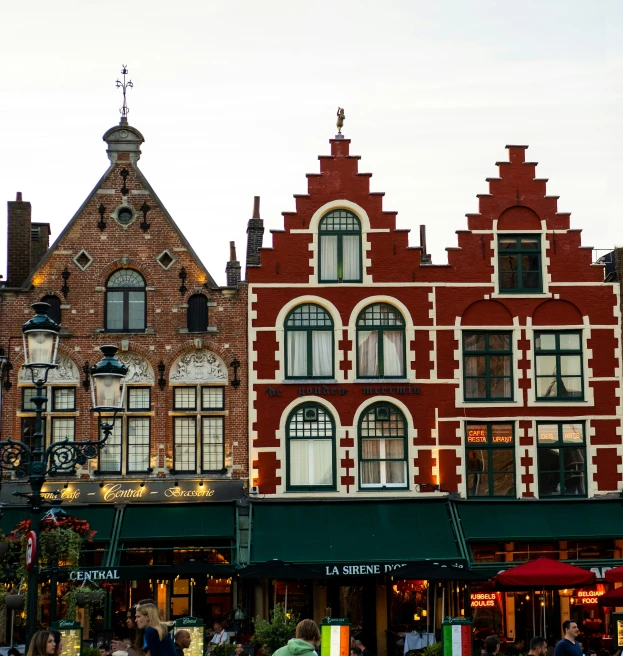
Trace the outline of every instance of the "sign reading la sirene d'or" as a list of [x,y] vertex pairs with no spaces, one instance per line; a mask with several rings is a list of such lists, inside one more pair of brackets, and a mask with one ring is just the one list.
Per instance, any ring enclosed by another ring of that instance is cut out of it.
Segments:
[[[42,496],[48,500],[60,497],[66,505],[134,503],[170,503],[180,502],[185,503],[235,500],[244,498],[243,481],[213,481],[181,480],[173,483],[170,479],[166,481],[108,482],[102,484],[91,482],[73,482],[62,488],[61,483],[44,485]],[[15,490],[19,490],[22,484],[2,486],[0,490],[0,501],[15,504],[15,497],[11,494]]]

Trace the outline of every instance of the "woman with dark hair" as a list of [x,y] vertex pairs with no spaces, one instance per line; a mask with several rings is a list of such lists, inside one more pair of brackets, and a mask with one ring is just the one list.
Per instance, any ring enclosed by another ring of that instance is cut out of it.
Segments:
[[56,630],[52,630],[49,632],[53,635],[55,642],[56,647],[55,651],[54,656],[60,656],[60,655],[62,651],[62,636],[60,632]]
[[27,656],[55,656],[56,652],[56,641],[53,634],[48,631],[37,631],[32,638],[28,649]]
[[133,606],[128,609],[126,616],[126,625],[128,629],[128,638],[124,641],[111,641],[111,650],[113,653],[117,651],[123,651],[127,652],[129,656],[144,656],[144,630],[137,629],[136,620],[136,606]]

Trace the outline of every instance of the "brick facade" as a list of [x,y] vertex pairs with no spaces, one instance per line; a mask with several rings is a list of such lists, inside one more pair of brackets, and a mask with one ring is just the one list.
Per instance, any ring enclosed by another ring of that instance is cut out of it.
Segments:
[[[224,409],[211,415],[224,417],[224,467],[219,472],[202,472],[198,451],[195,477],[210,479],[247,479],[248,454],[247,421],[247,288],[238,275],[231,276],[232,287],[219,287],[188,244],[137,166],[143,136],[131,126],[121,125],[106,132],[110,167],[50,249],[41,254],[34,268],[30,268],[30,204],[20,199],[9,203],[9,281],[0,291],[0,344],[13,364],[2,401],[2,437],[18,439],[23,428],[23,418],[32,414],[22,410],[22,388],[29,383],[19,371],[23,360],[21,326],[32,314],[31,304],[50,294],[61,299],[61,335],[59,351],[66,371],[56,380],[75,389],[76,409],[61,416],[75,418],[75,439],[97,435],[96,419],[89,411],[91,396],[83,389],[84,367],[100,360],[99,346],[110,343],[118,345],[120,358],[133,358],[132,383],[150,387],[151,409],[142,415],[150,417],[149,471],[133,473],[132,478],[167,477],[173,466],[173,387],[195,381],[200,390],[202,381],[224,388]],[[126,269],[136,270],[145,281],[146,315],[144,332],[106,331],[106,283],[113,272]],[[208,300],[208,329],[189,334],[186,320],[190,297],[199,294]],[[84,478],[92,476],[99,466],[95,459],[78,472]],[[233,378],[232,360],[240,361],[238,388],[229,384]],[[127,443],[124,435],[123,472],[127,470]],[[48,236],[43,223],[36,249]],[[215,375],[206,376],[206,356]],[[47,439],[51,439],[51,424],[48,420]],[[158,383],[164,377],[164,388]]]
[[[619,283],[604,282],[603,267],[592,265],[592,249],[581,245],[580,230],[571,228],[569,214],[557,212],[557,197],[547,195],[546,180],[537,178],[536,164],[525,161],[526,146],[508,146],[509,161],[498,162],[499,177],[488,178],[489,192],[479,195],[479,213],[467,214],[467,227],[457,231],[458,245],[448,248],[448,265],[430,265],[424,246],[409,246],[409,231],[396,228],[396,212],[383,211],[383,193],[370,192],[370,173],[359,173],[359,157],[349,154],[350,140],[331,139],[331,155],[320,156],[320,173],[307,174],[308,193],[295,195],[296,211],[284,213],[284,230],[273,231],[272,244],[260,250],[260,265],[248,268],[249,293],[251,482],[264,495],[307,496],[287,486],[286,424],[291,412],[302,402],[315,402],[331,414],[335,423],[335,489],[324,494],[339,497],[365,496],[371,492],[392,493],[391,488],[362,491],[358,423],[366,408],[377,401],[391,404],[402,412],[407,422],[407,484],[400,494],[424,495],[436,484],[443,491],[467,495],[467,455],[466,422],[503,422],[513,427],[515,481],[514,498],[539,496],[537,431],[539,422],[566,422],[582,425],[585,437],[586,496],[618,491],[623,478],[621,418],[621,349]],[[357,316],[371,303],[385,303],[399,311],[405,321],[405,375],[396,380],[364,380],[357,377]],[[288,380],[285,321],[290,311],[304,303],[317,304],[329,314],[333,323],[333,375],[323,380]],[[473,402],[465,399],[463,335],[467,332],[481,333],[493,330],[509,334],[512,344],[512,398],[502,402]],[[582,391],[579,397],[560,400],[538,399],[535,390],[535,331],[575,331],[581,339]],[[332,210],[348,210],[361,222],[361,282],[319,283],[320,221]],[[500,238],[514,235],[531,236],[539,242],[541,287],[538,293],[500,293]],[[318,489],[306,495],[318,498]]]

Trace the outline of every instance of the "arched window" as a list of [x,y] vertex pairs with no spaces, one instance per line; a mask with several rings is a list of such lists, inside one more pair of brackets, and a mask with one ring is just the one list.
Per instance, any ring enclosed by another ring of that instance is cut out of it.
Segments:
[[143,278],[137,271],[130,269],[119,269],[108,278],[106,289],[105,325],[107,331],[118,332],[144,332],[146,323],[146,299],[145,282]]
[[359,421],[359,428],[360,488],[407,488],[407,424],[403,414],[394,405],[386,403],[376,403],[365,410]]
[[287,315],[285,324],[286,332],[286,378],[333,378],[333,321],[328,312],[320,306],[312,304],[305,304],[297,307]]
[[205,332],[208,327],[208,312],[207,297],[202,294],[194,294],[188,299],[187,322],[187,326],[188,332]]
[[50,308],[48,312],[48,316],[54,321],[59,324],[61,323],[61,301],[57,296],[53,295],[45,295],[41,300],[41,301],[49,304]]
[[296,407],[288,418],[286,427],[287,435],[287,489],[296,491],[335,490],[335,428],[332,416],[321,405],[314,403],[306,403]]
[[362,278],[361,255],[361,225],[357,216],[348,210],[334,210],[323,217],[319,224],[319,235],[320,247],[319,258],[320,282],[361,282]]
[[405,322],[399,311],[394,307],[385,303],[378,303],[367,307],[360,313],[357,322],[357,378],[372,378],[405,377]]

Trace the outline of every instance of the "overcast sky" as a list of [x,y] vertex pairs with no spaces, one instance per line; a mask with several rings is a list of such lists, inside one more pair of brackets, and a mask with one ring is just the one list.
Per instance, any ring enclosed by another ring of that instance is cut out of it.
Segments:
[[[119,122],[120,92],[114,88],[122,64],[127,64],[135,87],[129,91],[129,122],[146,137],[140,167],[213,276],[224,284],[229,240],[235,240],[244,267],[246,221],[251,217],[253,195],[260,195],[266,228],[282,228],[281,212],[294,210],[293,194],[307,192],[305,173],[319,171],[317,155],[329,153],[328,139],[334,136],[336,107],[346,107],[345,135],[352,140],[351,153],[361,155],[360,171],[372,172],[371,190],[385,192],[385,209],[398,211],[398,226],[412,229],[411,244],[417,244],[419,223],[428,225],[429,248],[436,263],[446,262],[445,247],[456,245],[455,230],[465,228],[465,213],[477,211],[476,194],[489,191],[485,178],[497,175],[496,161],[507,159],[505,144],[529,144],[528,159],[539,162],[538,177],[549,178],[548,194],[560,196],[559,210],[572,212],[572,227],[583,229],[583,244],[606,250],[623,243],[620,204],[623,143],[623,2],[619,0],[526,0],[516,3],[487,0],[356,0],[303,2],[299,0],[82,0],[0,0],[0,199],[13,201],[18,190],[33,204],[33,221],[50,222],[55,239],[107,168],[103,132]],[[6,272],[6,218],[0,227],[0,271]]]

